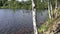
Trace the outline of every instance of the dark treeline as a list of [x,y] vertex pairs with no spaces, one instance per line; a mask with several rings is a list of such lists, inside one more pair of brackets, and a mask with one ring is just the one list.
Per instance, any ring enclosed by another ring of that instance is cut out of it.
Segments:
[[[23,1],[21,2],[13,0],[10,1],[6,0],[0,0],[0,8],[5,8],[18,9],[31,9],[32,8],[32,4],[31,0],[25,2]],[[40,9],[43,10],[41,9],[46,9],[47,7],[47,2],[45,1],[42,2],[39,0],[37,1],[36,2],[36,8],[40,10]]]
[[22,1],[24,2],[20,2],[13,0],[10,1],[6,0],[0,0],[0,8],[7,8],[18,9],[31,9],[31,1],[26,2]]

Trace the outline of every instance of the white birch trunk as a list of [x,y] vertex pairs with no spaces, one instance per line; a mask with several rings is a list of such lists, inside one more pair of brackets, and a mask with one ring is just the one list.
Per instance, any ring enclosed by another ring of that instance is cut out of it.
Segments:
[[55,9],[57,9],[57,0],[55,0]]
[[51,19],[50,8],[50,4],[49,0],[48,1],[48,10],[49,18]]
[[55,0],[55,18],[57,18],[57,0]]
[[57,17],[57,0],[55,0],[55,8],[54,13],[56,19]]
[[37,30],[36,21],[36,8],[34,8],[35,6],[35,4],[33,0],[32,1],[32,10],[33,22],[34,34],[38,34]]
[[50,4],[51,10],[51,15],[53,13],[52,10],[52,4],[50,2],[51,6]]
[[43,2],[43,0],[40,1]]
[[53,19],[53,16],[52,5],[50,1],[50,8],[51,12],[50,16],[51,14],[51,19]]

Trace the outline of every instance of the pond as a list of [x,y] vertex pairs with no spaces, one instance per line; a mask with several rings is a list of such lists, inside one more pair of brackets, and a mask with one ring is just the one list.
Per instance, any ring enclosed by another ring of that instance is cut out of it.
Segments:
[[[32,11],[30,10],[17,10],[14,12],[13,10],[9,9],[0,9],[0,34],[31,34],[32,31],[33,33],[33,29],[32,16]],[[40,23],[43,23],[47,18],[47,10],[43,10],[45,11],[39,12],[37,10],[37,23],[39,27]]]

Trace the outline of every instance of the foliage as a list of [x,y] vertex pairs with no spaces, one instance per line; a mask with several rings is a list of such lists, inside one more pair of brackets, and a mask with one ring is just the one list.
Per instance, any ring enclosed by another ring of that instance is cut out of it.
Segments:
[[37,0],[39,1],[36,1],[36,8],[40,10],[42,10],[47,9],[47,5],[48,6],[46,1],[41,2],[41,0]]
[[25,2],[20,2],[14,0],[10,1],[6,1],[5,3],[1,3],[5,1],[0,1],[0,5],[1,7],[0,8],[6,8],[17,9],[31,9],[32,5],[31,6],[31,1]]
[[[31,10],[32,9],[32,3],[31,0],[27,2],[24,2],[24,1],[23,2],[18,2],[18,1],[12,0],[12,1],[7,1],[7,0],[1,1],[4,2],[5,1],[5,3],[2,3],[0,2],[0,4],[2,4],[0,5],[1,7],[0,8],[11,8],[11,9],[27,9],[27,10],[30,9]],[[44,3],[41,3],[41,1],[40,0],[36,1],[36,7],[37,9],[42,10],[47,8],[47,3],[45,2]],[[2,5],[2,6],[1,5]]]
[[46,31],[47,29],[46,25],[45,24],[41,25],[40,29],[39,27],[38,29],[38,33],[39,31],[40,33]]
[[[6,8],[19,9],[28,9],[26,10],[31,9],[32,9],[32,4],[31,0],[30,0],[26,2],[22,1],[23,2],[19,2],[14,0],[9,1],[7,0],[0,0],[0,8]],[[41,0],[37,0],[35,1],[36,5],[36,8],[39,10],[43,10],[48,8],[48,2],[47,4],[48,0],[45,0],[41,2]],[[54,9],[55,6],[55,0],[50,0],[51,3]],[[58,0],[58,4],[60,4],[60,0]]]
[[[39,33],[44,32],[48,30],[49,26],[53,21],[54,20],[52,20],[48,18],[47,18],[46,22],[39,27],[38,30]],[[48,26],[47,24],[48,22]]]

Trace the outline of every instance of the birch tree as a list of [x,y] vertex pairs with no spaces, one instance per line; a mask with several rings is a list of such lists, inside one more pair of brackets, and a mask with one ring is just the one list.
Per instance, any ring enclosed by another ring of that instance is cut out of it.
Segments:
[[57,0],[55,0],[55,9],[57,9]]
[[57,0],[55,0],[55,18],[57,18]]
[[49,18],[51,19],[50,7],[50,0],[48,0],[48,10]]
[[53,13],[52,6],[52,2],[50,0],[50,16],[53,21]]
[[33,20],[33,24],[34,34],[38,34],[37,30],[36,21],[36,10],[35,5],[36,7],[35,2],[37,0],[32,0],[32,12]]
[[40,1],[43,2],[43,0]]

